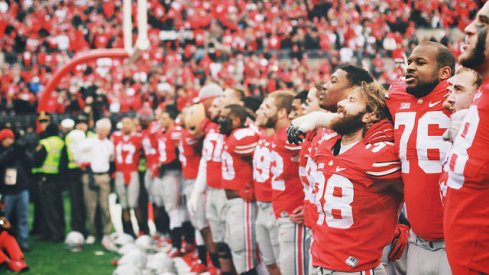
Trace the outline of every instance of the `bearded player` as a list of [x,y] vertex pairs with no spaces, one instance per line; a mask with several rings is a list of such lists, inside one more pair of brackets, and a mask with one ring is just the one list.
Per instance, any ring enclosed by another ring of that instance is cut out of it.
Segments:
[[442,107],[447,88],[447,79],[453,75],[455,63],[454,57],[447,47],[435,42],[423,42],[415,48],[409,57],[406,78],[397,82],[390,87],[386,101],[394,121],[395,128],[394,135],[397,150],[402,163],[402,176],[404,184],[404,197],[406,206],[407,216],[412,228],[407,258],[407,274],[451,274],[446,256],[443,229],[443,211],[442,204],[439,194],[439,180],[442,170],[442,163],[451,144],[443,140],[442,135],[450,126],[449,113]]
[[319,274],[336,274],[336,272],[362,274],[386,274],[381,261],[383,248],[392,240],[397,223],[398,213],[402,200],[402,188],[399,158],[396,154],[392,136],[393,128],[388,118],[389,113],[384,101],[385,91],[379,84],[371,83],[355,89],[348,98],[339,102],[336,117],[331,120],[329,127],[338,134],[330,135],[323,140],[322,146],[315,156],[317,167],[315,178],[317,186],[316,202],[318,206],[318,219],[314,227],[314,242],[311,249],[314,264]]
[[257,241],[261,254],[263,260],[270,275],[280,275],[280,270],[277,264],[279,256],[278,229],[278,224],[272,208],[272,193],[270,169],[271,143],[274,137],[274,128],[267,127],[267,120],[264,113],[264,104],[262,103],[256,113],[255,125],[261,130],[259,139],[253,157],[253,169],[254,191],[256,202],[257,200],[258,211],[256,219],[256,227]]
[[137,209],[140,188],[139,183],[138,166],[140,155],[142,152],[142,134],[135,132],[135,126],[133,120],[127,116],[121,119],[122,126],[120,131],[114,132],[111,137],[111,141],[114,143],[115,151],[115,188],[122,210],[122,223],[124,232],[133,236],[135,236],[130,217],[130,209]]
[[454,274],[489,274],[489,209],[486,204],[489,193],[489,189],[487,185],[489,181],[489,155],[487,151],[489,144],[489,48],[488,36],[489,26],[489,5],[487,1],[477,14],[475,20],[465,28],[466,42],[463,48],[465,52],[460,55],[459,60],[460,64],[477,72],[481,75],[483,81],[481,86],[474,96],[474,100],[468,111],[462,124],[461,129],[455,140],[449,159],[448,184],[448,189],[445,207],[445,234],[448,257],[452,270]]
[[288,142],[286,132],[287,128],[290,124],[289,116],[294,95],[291,93],[283,91],[278,91],[269,95],[263,102],[264,108],[264,112],[267,122],[266,127],[275,129],[275,135],[271,141],[270,150],[270,171],[272,191],[272,205],[276,219],[278,220],[279,242],[279,267],[282,274],[307,274],[307,265],[308,261],[307,254],[304,248],[306,239],[305,229],[303,223],[303,215],[297,215],[303,205],[304,195],[303,188],[299,178],[298,171],[299,152],[301,147]]

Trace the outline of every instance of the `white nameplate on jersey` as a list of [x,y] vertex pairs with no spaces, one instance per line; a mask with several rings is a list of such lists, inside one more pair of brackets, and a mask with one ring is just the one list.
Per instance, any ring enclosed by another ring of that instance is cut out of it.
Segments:
[[352,256],[351,256],[344,262],[349,266],[354,267],[358,264],[358,260]]
[[14,185],[16,184],[17,174],[17,170],[12,168],[7,168],[5,174],[5,184],[8,185]]

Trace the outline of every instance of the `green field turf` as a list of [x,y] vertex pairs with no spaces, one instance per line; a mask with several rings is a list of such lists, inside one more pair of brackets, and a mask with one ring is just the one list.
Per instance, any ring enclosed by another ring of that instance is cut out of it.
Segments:
[[[63,243],[53,243],[37,240],[31,237],[30,241],[31,251],[24,254],[26,261],[30,268],[26,274],[53,275],[105,275],[111,274],[115,268],[111,265],[111,261],[117,258],[117,254],[104,250],[99,243],[92,245],[85,245],[83,252],[73,253],[65,250]],[[70,221],[70,205],[68,196],[64,195],[65,214],[67,227],[67,231],[71,229],[69,227]],[[9,272],[4,268],[0,270],[0,274],[14,274],[13,272]],[[100,256],[95,255],[95,251],[103,251],[104,254]],[[30,204],[30,220],[32,217],[32,212],[33,208]]]

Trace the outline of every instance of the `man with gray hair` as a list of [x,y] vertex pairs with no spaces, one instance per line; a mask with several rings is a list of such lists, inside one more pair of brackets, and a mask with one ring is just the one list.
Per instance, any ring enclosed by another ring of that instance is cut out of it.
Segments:
[[[102,226],[104,236],[102,240],[102,245],[108,240],[108,236],[112,230],[112,226],[109,209],[110,177],[109,171],[110,169],[110,163],[114,158],[114,143],[108,139],[112,126],[109,118],[102,118],[96,122],[96,136],[88,137],[83,143],[78,153],[80,157],[85,156],[85,160],[89,163],[93,177],[94,184],[90,185],[88,180],[84,180],[84,190],[89,236],[96,236],[95,216],[97,205],[100,209]],[[90,175],[83,175],[87,177]]]

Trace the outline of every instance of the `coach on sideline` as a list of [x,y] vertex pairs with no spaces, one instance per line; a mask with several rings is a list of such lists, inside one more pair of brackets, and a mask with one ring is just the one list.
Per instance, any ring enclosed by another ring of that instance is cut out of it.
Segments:
[[[85,203],[87,214],[87,221],[89,236],[96,236],[95,217],[97,206],[100,207],[102,226],[104,239],[102,239],[102,243],[111,232],[112,228],[109,207],[110,179],[110,169],[114,156],[114,144],[108,138],[112,126],[109,118],[102,118],[96,122],[96,136],[88,137],[82,144],[80,153],[87,156],[91,171],[83,177],[91,177],[83,180],[84,184]],[[94,239],[92,238],[89,243],[93,243]]]

